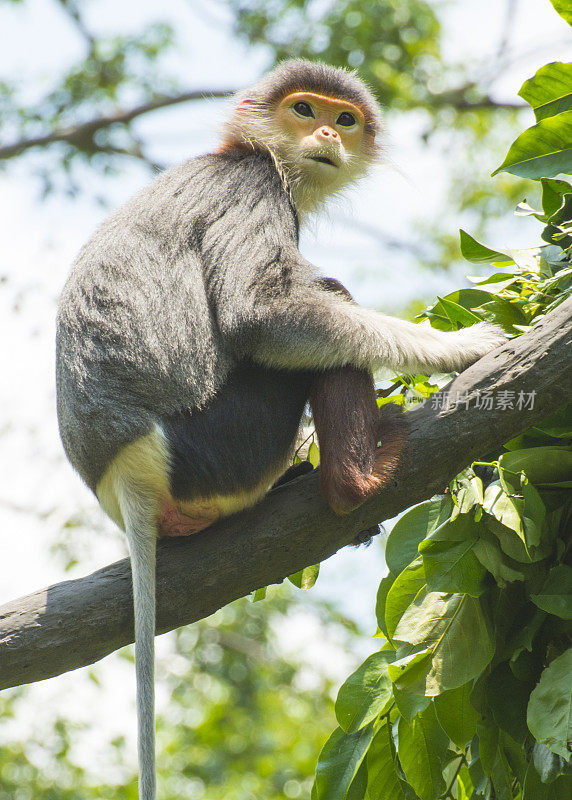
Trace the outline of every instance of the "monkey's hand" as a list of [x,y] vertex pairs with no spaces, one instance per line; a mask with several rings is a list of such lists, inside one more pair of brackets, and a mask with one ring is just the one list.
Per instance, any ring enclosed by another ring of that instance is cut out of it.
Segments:
[[459,353],[452,357],[451,371],[455,370],[460,371],[474,363],[489,352],[506,343],[507,336],[501,327],[487,322],[481,322],[449,334],[452,344],[455,337]]

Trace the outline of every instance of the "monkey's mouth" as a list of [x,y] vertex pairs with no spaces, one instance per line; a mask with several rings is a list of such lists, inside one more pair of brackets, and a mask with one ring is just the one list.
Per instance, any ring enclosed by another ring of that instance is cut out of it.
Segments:
[[337,168],[338,166],[336,163],[327,157],[319,155],[317,156],[307,156],[308,159],[316,161],[316,162],[326,164]]

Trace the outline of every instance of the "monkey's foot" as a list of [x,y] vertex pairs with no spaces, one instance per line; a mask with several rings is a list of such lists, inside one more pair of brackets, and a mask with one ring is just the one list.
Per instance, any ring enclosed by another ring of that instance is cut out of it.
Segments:
[[329,468],[325,469],[326,461],[320,467],[320,482],[322,494],[335,513],[342,514],[349,513],[383,489],[387,487],[394,478],[398,468],[408,432],[408,420],[399,407],[388,404],[384,406],[379,417],[376,433],[378,444],[373,455],[373,466],[368,470],[360,463],[348,459],[336,461],[328,459]]
[[183,513],[181,510],[170,504],[166,503],[162,506],[158,521],[158,532],[160,537],[177,537],[190,535],[198,532],[206,528],[215,522],[219,517],[219,511],[212,507],[204,510],[204,514],[192,516]]
[[275,489],[291,481],[300,476],[313,471],[313,465],[308,461],[303,461],[289,467],[274,483],[270,489]]
[[349,513],[357,508],[370,497],[377,493],[381,487],[381,482],[375,475],[362,472],[356,465],[349,463],[341,465],[345,468],[336,475],[321,475],[321,488],[322,494],[334,512],[341,515]]

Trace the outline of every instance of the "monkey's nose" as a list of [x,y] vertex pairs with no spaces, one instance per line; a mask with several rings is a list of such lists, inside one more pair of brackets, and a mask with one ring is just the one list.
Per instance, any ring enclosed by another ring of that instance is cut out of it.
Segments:
[[324,126],[315,131],[318,137],[334,141],[339,140],[339,134],[334,129]]

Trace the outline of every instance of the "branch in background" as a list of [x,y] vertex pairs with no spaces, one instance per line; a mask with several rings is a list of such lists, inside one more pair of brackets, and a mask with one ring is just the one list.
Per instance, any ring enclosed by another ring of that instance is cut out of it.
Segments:
[[144,149],[143,142],[137,137],[132,137],[132,145],[126,148],[118,147],[111,144],[98,145],[98,151],[113,156],[124,156],[136,159],[148,166],[154,172],[161,172],[167,169],[167,165],[158,162],[150,158],[146,153]]
[[95,38],[88,29],[84,21],[81,13],[75,0],[58,0],[63,10],[72,22],[80,34],[87,44],[90,51],[94,51],[96,44]]
[[59,130],[40,136],[21,140],[5,145],[0,145],[0,159],[6,160],[17,156],[29,149],[36,147],[44,147],[56,142],[66,142],[77,147],[82,150],[105,151],[105,146],[98,146],[94,139],[95,134],[100,130],[118,124],[127,125],[138,117],[154,111],[189,101],[228,97],[236,90],[185,91],[175,96],[160,97],[125,111],[118,111],[113,114],[101,116],[84,123]]
[[[505,110],[510,111],[526,109],[530,107],[524,103],[497,101],[487,94],[483,94],[477,83],[468,83],[456,89],[450,90],[432,95],[431,102],[431,106],[438,108],[446,108],[448,107],[460,112],[480,110]],[[474,90],[478,95],[475,100],[471,100],[466,97],[467,93]]]
[[[320,498],[316,471],[274,490],[257,507],[225,520],[202,533],[180,540],[160,541],[157,562],[158,633],[201,619],[252,590],[281,581],[288,575],[327,558],[370,527],[443,490],[451,479],[475,459],[486,455],[552,413],[572,398],[572,297],[536,324],[534,329],[484,357],[434,397],[463,397],[463,403],[429,403],[408,413],[410,432],[401,465],[392,485],[351,514],[337,517]],[[92,663],[133,640],[132,596],[129,561],[120,561],[81,579],[63,582],[0,607],[0,689],[40,680]],[[475,398],[483,391],[534,394],[534,407],[508,409],[475,407]]]
[[505,13],[499,42],[496,53],[494,57],[497,63],[500,62],[508,51],[510,38],[515,28],[515,21],[517,13],[517,8],[519,0],[505,0]]
[[342,225],[351,228],[352,232],[359,231],[369,236],[385,249],[391,249],[409,252],[413,256],[421,262],[422,262],[430,257],[429,251],[425,249],[417,243],[408,239],[400,239],[384,231],[376,226],[350,216],[336,214],[332,217]]

